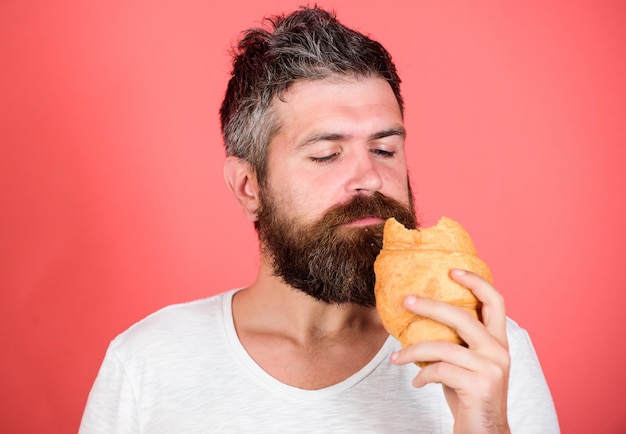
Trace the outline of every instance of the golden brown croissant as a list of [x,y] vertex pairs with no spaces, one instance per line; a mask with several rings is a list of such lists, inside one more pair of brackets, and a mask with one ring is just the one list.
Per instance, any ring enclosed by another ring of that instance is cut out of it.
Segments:
[[452,280],[449,274],[451,269],[458,268],[473,272],[492,282],[492,277],[488,266],[479,258],[469,235],[460,224],[443,216],[435,226],[414,230],[407,229],[393,218],[387,220],[384,227],[383,246],[374,264],[376,279],[375,286],[376,306],[385,329],[400,341],[403,347],[422,341],[446,341],[463,344],[455,330],[437,321],[414,314],[405,308],[403,304],[405,297],[412,294],[422,297],[444,301],[468,310],[478,319],[481,304],[470,290]]

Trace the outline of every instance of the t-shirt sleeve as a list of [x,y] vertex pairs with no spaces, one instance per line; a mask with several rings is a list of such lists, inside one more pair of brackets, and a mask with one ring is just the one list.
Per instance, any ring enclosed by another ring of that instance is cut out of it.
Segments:
[[528,333],[513,321],[509,320],[507,326],[511,359],[511,364],[507,407],[509,424],[512,434],[559,434],[560,430],[557,415],[551,394],[534,348]]
[[112,433],[138,433],[137,405],[132,385],[126,373],[124,366],[116,354],[113,345],[110,345],[95,381],[90,392],[80,425],[79,434]]

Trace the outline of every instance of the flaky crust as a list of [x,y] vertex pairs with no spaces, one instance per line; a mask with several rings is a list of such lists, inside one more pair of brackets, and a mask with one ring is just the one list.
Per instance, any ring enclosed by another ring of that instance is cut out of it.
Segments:
[[403,304],[405,297],[412,294],[453,304],[469,311],[478,319],[480,304],[470,290],[452,280],[449,274],[451,269],[458,268],[474,272],[492,283],[492,277],[489,268],[477,255],[472,241],[467,232],[460,224],[446,217],[442,217],[436,226],[415,230],[409,230],[392,218],[385,222],[382,249],[374,263],[376,306],[383,324],[387,331],[401,342],[403,347],[419,342],[440,340],[463,344],[463,342],[455,331],[442,323],[416,315],[406,309]]

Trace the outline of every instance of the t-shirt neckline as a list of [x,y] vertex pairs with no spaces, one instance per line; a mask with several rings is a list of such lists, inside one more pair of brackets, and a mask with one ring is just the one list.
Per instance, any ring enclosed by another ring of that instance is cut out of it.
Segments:
[[390,354],[396,349],[396,341],[393,337],[389,336],[374,357],[362,368],[351,376],[340,382],[330,386],[314,390],[302,389],[283,383],[270,375],[253,360],[242,345],[236,333],[232,311],[232,301],[234,294],[240,289],[234,289],[223,294],[222,309],[224,330],[231,350],[235,359],[250,376],[252,380],[273,391],[297,399],[326,398],[330,396],[339,394],[353,387],[358,384],[374,372],[379,365],[389,359]]

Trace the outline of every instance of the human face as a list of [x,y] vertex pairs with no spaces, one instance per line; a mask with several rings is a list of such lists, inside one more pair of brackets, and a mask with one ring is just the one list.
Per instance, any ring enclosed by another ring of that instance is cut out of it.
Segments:
[[[374,190],[360,187],[345,201],[333,205],[311,223],[305,222],[271,187],[264,184],[259,191],[260,205],[257,216],[257,224],[263,252],[273,266],[274,274],[291,286],[302,291],[320,301],[337,304],[352,303],[371,308],[375,305],[373,263],[382,245],[382,222],[389,217],[395,217],[408,227],[414,228],[417,224],[412,206],[412,197],[407,183],[407,194],[403,203]],[[385,138],[389,135],[404,134],[394,128],[377,134],[375,138]],[[382,149],[391,154],[396,151],[374,147],[375,151]],[[335,134],[327,136],[334,140]],[[335,153],[343,153],[342,148]]]
[[[277,116],[280,127],[269,146],[267,178],[264,183],[275,199],[297,219],[305,223],[316,221],[332,206],[349,201],[356,194],[372,195],[376,191],[410,206],[406,163],[404,149],[405,132],[399,105],[391,88],[385,80],[380,78],[335,78],[324,80],[296,82],[278,99],[273,102],[272,109]],[[381,223],[380,219],[373,216],[348,223],[345,226],[363,226]]]

